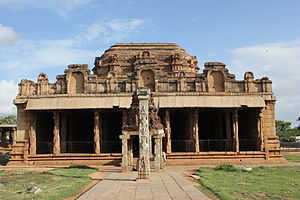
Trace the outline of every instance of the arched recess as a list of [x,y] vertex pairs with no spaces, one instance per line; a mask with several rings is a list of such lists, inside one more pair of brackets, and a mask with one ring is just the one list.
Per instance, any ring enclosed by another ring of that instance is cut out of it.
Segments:
[[210,92],[224,92],[225,90],[225,80],[224,75],[222,71],[211,71],[208,75],[208,87]]
[[141,71],[139,78],[139,87],[144,87],[149,88],[153,93],[155,90],[155,79],[154,74],[152,70],[148,69],[149,70],[145,70]]
[[69,80],[69,94],[80,94],[84,93],[84,77],[83,73],[79,72],[73,72],[70,77]]

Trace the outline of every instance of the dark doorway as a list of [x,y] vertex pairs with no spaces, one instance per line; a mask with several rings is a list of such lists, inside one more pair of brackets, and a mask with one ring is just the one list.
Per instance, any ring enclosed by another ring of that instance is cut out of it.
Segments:
[[93,134],[94,136],[93,129],[94,124],[93,117],[93,112],[88,110],[78,110],[74,111],[70,111],[60,114],[60,124],[61,146],[61,153],[93,153],[94,149],[93,148],[94,141],[93,140]]
[[243,108],[239,110],[238,126],[239,132],[239,143],[240,151],[255,151],[260,150],[260,144],[258,128],[258,124],[259,114],[260,110],[258,109]]
[[53,151],[53,114],[54,113],[45,111],[43,112],[37,112],[36,115],[36,140],[37,150],[37,154],[51,154]]
[[198,123],[200,151],[233,151],[232,140],[232,127],[231,112],[226,110],[218,109],[206,109],[199,112],[199,116]]
[[122,131],[122,113],[117,111],[104,111],[99,115],[101,115],[101,119],[102,121],[101,125],[102,129],[101,134],[101,140],[100,138],[101,144],[101,152],[104,153],[121,153],[121,141],[119,137],[121,135]]
[[193,150],[193,143],[194,141],[190,139],[189,132],[188,113],[187,113],[182,109],[177,109],[170,113],[171,137],[172,139],[171,142],[172,148],[172,152],[192,152]]

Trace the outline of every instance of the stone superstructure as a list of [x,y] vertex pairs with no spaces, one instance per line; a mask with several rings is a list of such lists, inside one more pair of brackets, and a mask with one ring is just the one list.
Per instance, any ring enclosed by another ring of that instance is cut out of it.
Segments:
[[151,136],[149,143],[150,160],[156,170],[161,169],[166,160],[167,164],[205,162],[283,162],[280,149],[280,144],[275,131],[274,108],[276,99],[272,90],[272,81],[265,77],[256,80],[252,72],[246,72],[243,80],[236,80],[235,75],[230,73],[224,64],[220,62],[206,62],[202,70],[199,68],[197,58],[188,54],[185,50],[172,43],[135,43],[131,44],[116,44],[112,46],[100,57],[95,57],[95,65],[92,72],[86,64],[75,64],[69,65],[62,75],[58,75],[55,83],[50,83],[46,74],[42,73],[38,76],[37,82],[25,79],[21,80],[19,87],[19,92],[14,102],[18,111],[18,129],[9,164],[24,163],[33,164],[104,163],[118,164],[121,160],[123,172],[133,167],[137,169],[137,159],[139,155],[139,105],[136,93],[139,88],[148,88],[151,92],[149,103],[149,132]]

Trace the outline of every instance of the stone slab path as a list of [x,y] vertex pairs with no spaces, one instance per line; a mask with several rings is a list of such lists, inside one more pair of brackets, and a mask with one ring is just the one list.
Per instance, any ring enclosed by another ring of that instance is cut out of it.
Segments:
[[78,200],[143,200],[154,199],[169,200],[173,199],[184,200],[206,200],[210,199],[207,197],[196,188],[187,180],[182,176],[182,172],[180,169],[172,168],[168,168],[159,172],[151,172],[150,180],[138,180],[136,179],[138,175],[137,172],[132,172],[122,173],[118,170],[109,172],[109,175],[93,187],[78,198]]

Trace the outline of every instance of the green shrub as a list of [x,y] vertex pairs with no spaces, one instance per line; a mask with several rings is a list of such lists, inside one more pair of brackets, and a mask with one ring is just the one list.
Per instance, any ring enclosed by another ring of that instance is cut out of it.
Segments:
[[238,171],[238,169],[232,165],[229,165],[224,164],[220,165],[216,167],[215,166],[215,170],[220,170],[228,172],[233,172]]

